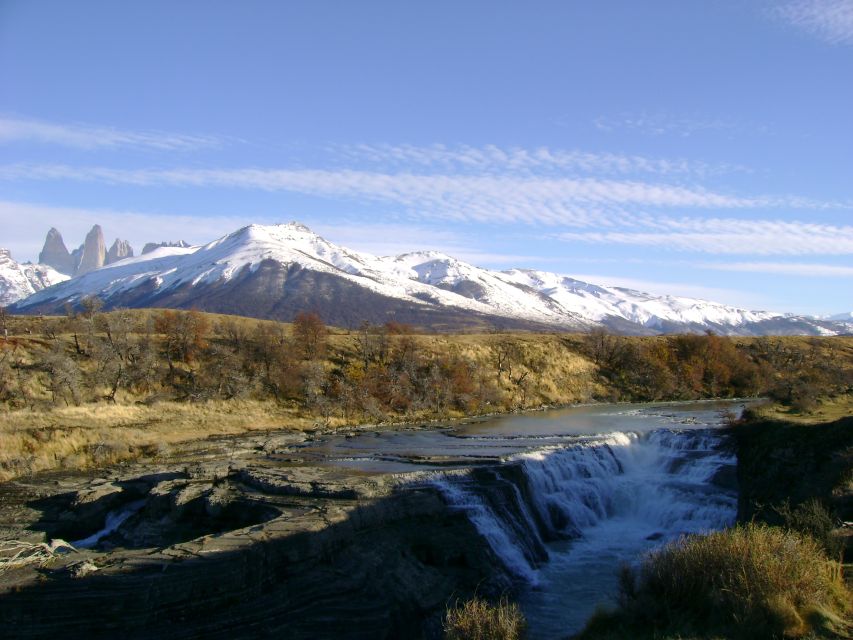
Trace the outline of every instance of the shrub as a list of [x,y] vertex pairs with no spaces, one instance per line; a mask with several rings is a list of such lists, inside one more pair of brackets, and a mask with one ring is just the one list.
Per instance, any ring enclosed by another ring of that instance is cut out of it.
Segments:
[[[649,555],[638,570],[627,570],[622,582],[622,609],[611,616],[615,625],[668,634],[718,634],[734,638],[802,637],[808,634],[832,634],[850,627],[844,620],[850,605],[850,597],[841,580],[839,564],[829,560],[815,541],[789,530],[752,524],[702,536],[687,537]],[[599,617],[582,637],[587,638],[600,637],[595,631],[606,630],[609,625]]]
[[445,640],[517,640],[525,637],[526,621],[518,606],[503,599],[496,605],[492,605],[478,596],[461,604],[457,603],[453,608],[448,609],[444,624]]
[[826,553],[832,558],[840,558],[844,548],[843,540],[834,534],[835,525],[833,516],[818,499],[809,499],[792,509],[788,500],[775,509],[783,519],[785,528],[811,537],[820,544]]

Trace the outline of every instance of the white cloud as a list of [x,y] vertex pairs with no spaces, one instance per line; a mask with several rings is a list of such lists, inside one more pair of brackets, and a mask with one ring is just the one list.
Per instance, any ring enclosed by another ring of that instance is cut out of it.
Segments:
[[0,144],[22,142],[58,145],[86,150],[118,148],[143,148],[162,151],[186,151],[220,146],[224,140],[218,137],[180,134],[157,131],[130,131],[109,127],[80,124],[61,124],[29,119],[0,116]]
[[[770,131],[766,125],[749,124],[717,117],[709,117],[695,114],[691,115],[675,114],[661,111],[655,112],[625,113],[613,116],[599,116],[593,120],[593,125],[600,131],[607,133],[619,132],[627,130],[654,137],[665,136],[688,138],[697,134],[708,133],[718,134],[725,133],[747,133],[751,134],[760,133],[765,134]],[[746,169],[735,165],[719,165],[726,171]]]
[[832,44],[853,44],[853,0],[792,0],[775,9],[775,14],[788,23]]
[[516,147],[507,148],[490,145],[475,147],[464,145],[437,145],[417,146],[411,145],[362,144],[332,146],[332,154],[348,162],[367,162],[386,167],[410,167],[415,166],[456,173],[472,173],[504,174],[508,172],[546,174],[557,172],[564,175],[568,172],[581,172],[601,174],[713,175],[738,171],[749,171],[745,167],[729,164],[714,164],[683,159],[650,158],[644,156],[602,152],[594,153],[576,150],[565,150],[542,147],[527,149]]
[[843,206],[832,202],[815,202],[795,197],[744,196],[716,192],[699,186],[689,187],[658,182],[593,178],[574,178],[503,175],[467,175],[392,173],[348,170],[278,169],[121,169],[56,165],[13,164],[0,167],[0,180],[66,180],[149,187],[219,187],[291,192],[325,197],[388,202],[403,206],[409,213],[423,218],[486,223],[529,223],[583,227],[635,226],[642,216],[633,212],[635,208],[747,209],[773,207],[802,208],[830,208]]
[[853,226],[840,226],[810,223],[766,220],[712,219],[648,219],[644,220],[651,229],[638,231],[568,232],[557,234],[558,238],[565,241],[599,244],[616,244],[655,247],[667,250],[719,254],[770,255],[806,255],[810,254],[839,255],[853,254]]
[[839,277],[846,278],[853,277],[853,266],[806,263],[751,262],[732,262],[730,263],[705,263],[696,266],[707,269],[725,271],[762,273],[767,274],[776,274],[809,277]]

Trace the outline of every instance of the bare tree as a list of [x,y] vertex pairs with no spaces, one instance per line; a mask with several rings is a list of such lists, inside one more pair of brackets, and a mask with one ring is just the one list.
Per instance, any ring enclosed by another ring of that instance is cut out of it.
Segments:
[[324,352],[327,333],[327,329],[321,318],[315,313],[300,312],[296,316],[293,323],[293,332],[296,343],[296,347],[302,350],[303,355],[305,360],[314,360],[320,357]]
[[8,339],[8,314],[7,310],[5,306],[0,305],[0,332],[2,332],[3,337],[4,341]]

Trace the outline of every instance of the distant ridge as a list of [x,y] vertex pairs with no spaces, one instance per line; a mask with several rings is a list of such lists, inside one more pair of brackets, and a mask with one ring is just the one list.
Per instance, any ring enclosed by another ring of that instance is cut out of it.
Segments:
[[495,271],[477,267],[436,251],[414,252],[392,257],[380,257],[332,244],[300,223],[247,226],[203,246],[189,247],[182,243],[166,243],[114,264],[107,265],[35,294],[13,306],[17,313],[56,313],[88,296],[99,296],[107,307],[149,307],[187,308],[290,321],[300,310],[314,310],[331,324],[353,327],[364,321],[379,323],[395,320],[440,330],[452,330],[495,327],[543,330],[587,330],[598,327],[629,334],[712,331],[729,335],[833,335],[852,331],[853,323],[762,311],[750,311],[708,301],[676,296],[659,296],[623,288],[596,285],[554,273],[523,269]]
[[27,297],[40,290],[68,279],[66,275],[60,273],[48,265],[43,264],[19,263],[14,260],[9,250],[0,248],[0,306],[8,305]]

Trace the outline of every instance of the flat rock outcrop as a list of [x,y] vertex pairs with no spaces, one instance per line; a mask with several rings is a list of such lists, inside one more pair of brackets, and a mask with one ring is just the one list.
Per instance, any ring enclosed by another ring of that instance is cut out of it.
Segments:
[[99,477],[59,472],[4,484],[0,493],[0,537],[41,543],[60,538],[75,544],[78,550],[60,554],[42,566],[16,568],[0,573],[0,635],[5,638],[258,638],[431,638],[440,636],[440,618],[448,602],[471,593],[502,593],[512,584],[489,547],[465,514],[446,505],[439,492],[417,475],[360,474],[336,468],[282,462],[282,443],[275,443],[276,456],[260,448],[230,459],[197,450],[179,465],[139,465]]

